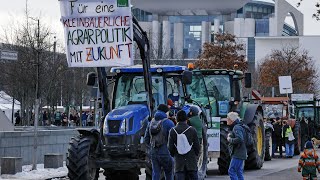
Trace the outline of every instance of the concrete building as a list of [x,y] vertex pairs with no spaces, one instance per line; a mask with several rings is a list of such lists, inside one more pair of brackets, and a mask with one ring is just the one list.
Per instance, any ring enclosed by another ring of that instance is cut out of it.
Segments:
[[[133,12],[149,35],[151,43],[152,53],[151,58],[156,59],[196,59],[201,52],[204,43],[214,41],[214,34],[217,33],[227,32],[236,35],[245,45],[247,53],[247,58],[250,67],[254,67],[257,59],[260,55],[259,49],[256,49],[256,43],[257,37],[274,37],[291,36],[303,36],[303,14],[294,7],[284,0],[231,0],[227,1],[219,0],[178,0],[174,1],[166,0],[159,1],[155,0],[131,0],[134,7]],[[291,25],[285,22],[288,17],[292,17],[292,21]],[[255,56],[259,53],[258,57]]]

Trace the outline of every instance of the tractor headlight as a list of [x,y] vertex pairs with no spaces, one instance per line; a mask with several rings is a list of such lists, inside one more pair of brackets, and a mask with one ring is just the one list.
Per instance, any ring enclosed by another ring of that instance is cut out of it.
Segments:
[[129,131],[129,120],[130,119],[126,118],[122,121],[120,128],[120,133],[123,134],[124,134],[124,133]]
[[109,129],[107,121],[107,117],[109,116],[106,116],[104,120],[103,130],[103,134],[108,134],[109,133]]

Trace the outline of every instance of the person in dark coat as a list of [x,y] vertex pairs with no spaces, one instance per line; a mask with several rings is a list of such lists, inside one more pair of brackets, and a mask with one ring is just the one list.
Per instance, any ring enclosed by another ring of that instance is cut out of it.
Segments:
[[[177,118],[178,124],[177,122],[177,126],[170,130],[168,144],[168,148],[170,152],[171,156],[173,156],[175,161],[175,170],[176,180],[186,180],[184,179],[197,180],[198,178],[197,156],[199,155],[200,147],[199,141],[197,136],[197,132],[194,128],[189,126],[187,123],[187,115],[185,111],[181,110],[177,112]],[[184,133],[187,138],[190,145],[192,144],[192,147],[190,151],[185,154],[179,154],[177,148],[176,149],[177,139],[177,133],[181,134],[183,131]]]
[[276,120],[273,125],[274,130],[272,134],[272,158],[275,158],[275,153],[278,148],[279,148],[279,157],[282,158],[282,145],[283,147],[282,142],[282,119],[281,121],[279,117],[277,117]]
[[308,140],[310,138],[309,135],[309,131],[307,119],[304,117],[303,116],[300,122],[301,131],[300,129],[301,135],[301,151],[305,150],[304,149],[304,145]]
[[229,167],[228,173],[230,177],[230,179],[238,179],[243,180],[243,174],[244,162],[247,158],[247,150],[245,140],[245,136],[246,134],[245,129],[241,126],[242,124],[242,120],[241,122],[238,113],[234,112],[231,112],[227,114],[227,124],[232,132],[228,134],[228,138],[227,139],[229,143],[229,148],[230,152],[231,160]]
[[310,140],[314,137],[315,137],[316,132],[315,131],[315,124],[313,120],[312,121],[311,117],[308,117],[307,119],[308,127],[309,135],[308,133],[309,137],[308,135],[308,140]]
[[174,123],[170,120],[169,121],[168,116],[167,114],[169,110],[169,108],[164,104],[160,104],[158,107],[154,117],[155,120],[158,121],[162,120],[163,135],[165,136],[165,143],[164,143],[158,147],[155,147],[151,146],[151,141],[152,136],[150,132],[150,122],[148,125],[145,134],[144,142],[150,151],[150,154],[152,166],[152,180],[159,180],[160,178],[161,173],[161,169],[163,169],[165,173],[165,176],[166,180],[173,180],[173,160],[171,156],[170,155],[167,145],[169,133],[170,129],[174,127]]
[[20,124],[21,119],[20,114],[20,110],[19,110],[14,114],[16,115],[14,115],[16,119],[15,120],[15,126],[21,125]]

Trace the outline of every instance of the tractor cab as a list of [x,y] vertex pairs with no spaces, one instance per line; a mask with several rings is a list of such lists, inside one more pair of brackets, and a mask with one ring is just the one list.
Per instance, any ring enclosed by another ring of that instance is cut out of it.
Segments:
[[[114,73],[113,80],[114,78],[114,86],[112,100],[112,111],[105,117],[104,126],[104,134],[108,139],[112,139],[124,134],[129,135],[134,135],[139,131],[144,132],[141,128],[148,122],[149,114],[150,113],[147,105],[148,99],[148,94],[145,88],[145,83],[142,66],[136,66],[116,68],[112,68],[110,72]],[[151,66],[150,73],[151,71],[152,91],[152,100],[153,114],[158,104],[167,104],[167,101],[170,97],[174,102],[174,106],[179,107],[183,106],[185,97],[183,85],[185,67],[181,66]],[[114,143],[118,144],[122,141],[117,140],[108,142],[110,144]]]
[[194,70],[192,83],[188,87],[188,93],[191,94],[191,99],[207,106],[211,106],[211,117],[226,117],[228,112],[237,110],[240,102],[242,98],[242,85],[241,81],[244,77],[242,72],[233,70],[217,69],[213,69],[211,70]]

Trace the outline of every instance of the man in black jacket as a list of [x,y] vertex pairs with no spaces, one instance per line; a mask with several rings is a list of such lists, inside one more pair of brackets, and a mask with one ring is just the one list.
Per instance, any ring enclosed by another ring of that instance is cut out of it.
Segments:
[[281,135],[282,131],[282,119],[281,121],[279,117],[277,117],[276,120],[273,125],[274,130],[272,134],[272,157],[275,158],[275,153],[278,148],[279,148],[279,157],[282,158],[282,133]]
[[[198,178],[197,156],[199,155],[200,147],[199,141],[197,136],[197,132],[194,128],[189,126],[187,123],[187,116],[185,112],[186,111],[180,110],[177,114],[177,120],[178,122],[176,126],[170,130],[168,144],[168,148],[170,152],[171,156],[173,156],[175,161],[175,170],[176,180],[186,180],[184,179],[197,180]],[[177,133],[181,134],[183,131],[187,138],[189,143],[192,147],[190,151],[185,154],[179,154],[177,148],[176,149],[177,143]]]

